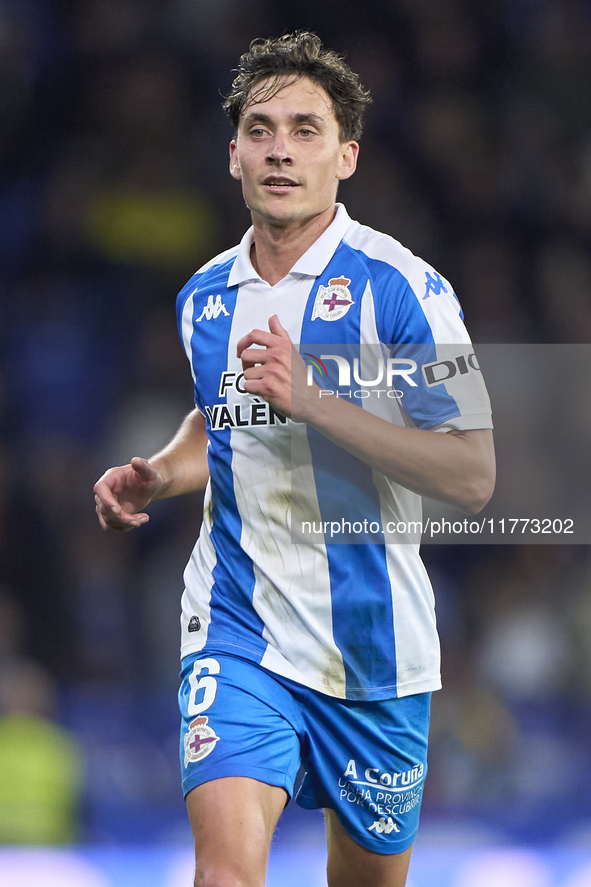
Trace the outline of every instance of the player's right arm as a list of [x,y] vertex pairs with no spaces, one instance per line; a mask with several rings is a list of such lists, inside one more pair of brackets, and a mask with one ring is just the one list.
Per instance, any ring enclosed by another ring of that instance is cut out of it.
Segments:
[[202,489],[206,486],[209,475],[207,456],[207,438],[204,416],[197,410],[193,410],[185,419],[169,444],[149,459],[134,457],[128,465],[111,468],[97,481],[94,488],[97,516],[104,530],[129,531],[149,521],[149,516],[144,510],[152,500],[166,498]]

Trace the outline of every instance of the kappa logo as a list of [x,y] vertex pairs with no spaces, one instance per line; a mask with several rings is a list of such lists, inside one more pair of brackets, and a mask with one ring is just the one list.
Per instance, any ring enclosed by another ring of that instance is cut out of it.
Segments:
[[389,834],[393,832],[400,833],[400,828],[390,816],[386,817],[381,817],[370,826],[369,825],[368,830],[375,830],[376,833],[381,834]]
[[327,287],[320,285],[316,297],[312,313],[312,321],[318,318],[327,321],[335,321],[343,317],[354,303],[348,287],[351,282],[348,278],[341,276],[342,277],[330,279]]
[[426,276],[425,283],[425,293],[423,297],[423,300],[427,299],[431,294],[438,295],[442,292],[448,293],[448,291],[441,276],[437,273],[432,274],[428,272],[425,272]]
[[208,724],[208,716],[199,716],[190,723],[188,731],[184,739],[184,761],[185,767],[206,757],[212,752],[219,738],[214,731]]
[[203,319],[208,320],[216,319],[222,314],[229,317],[229,313],[222,301],[221,295],[219,293],[215,298],[214,302],[214,295],[209,295],[207,303],[204,307],[201,314],[197,319],[196,322],[202,321]]

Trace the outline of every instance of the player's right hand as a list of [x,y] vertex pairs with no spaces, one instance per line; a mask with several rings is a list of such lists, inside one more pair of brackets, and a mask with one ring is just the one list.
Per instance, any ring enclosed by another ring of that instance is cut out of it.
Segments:
[[134,457],[128,465],[111,468],[98,480],[94,487],[97,517],[103,529],[124,532],[137,528],[149,520],[149,515],[142,511],[156,495],[163,485],[162,476],[145,458]]

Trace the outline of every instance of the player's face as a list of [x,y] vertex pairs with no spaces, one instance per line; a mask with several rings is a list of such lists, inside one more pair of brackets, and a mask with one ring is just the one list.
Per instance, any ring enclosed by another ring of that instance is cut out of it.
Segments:
[[355,141],[341,142],[339,128],[330,98],[323,88],[308,78],[293,81],[286,77],[284,86],[270,98],[264,101],[267,81],[260,83],[242,112],[236,139],[230,144],[230,171],[233,177],[242,181],[244,198],[252,214],[254,223],[264,223],[282,227],[304,223],[324,213],[329,214],[333,211],[339,181],[352,175],[356,166],[358,147]]

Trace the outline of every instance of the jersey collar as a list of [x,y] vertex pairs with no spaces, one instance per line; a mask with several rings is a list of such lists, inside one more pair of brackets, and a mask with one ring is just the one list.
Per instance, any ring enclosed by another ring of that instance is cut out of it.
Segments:
[[[336,204],[336,214],[332,223],[295,264],[289,273],[295,275],[317,277],[322,273],[332,257],[351,222],[350,218],[343,204]],[[228,287],[239,285],[254,280],[262,280],[251,263],[250,254],[255,230],[251,226],[245,234],[240,243],[236,259],[229,274]]]

